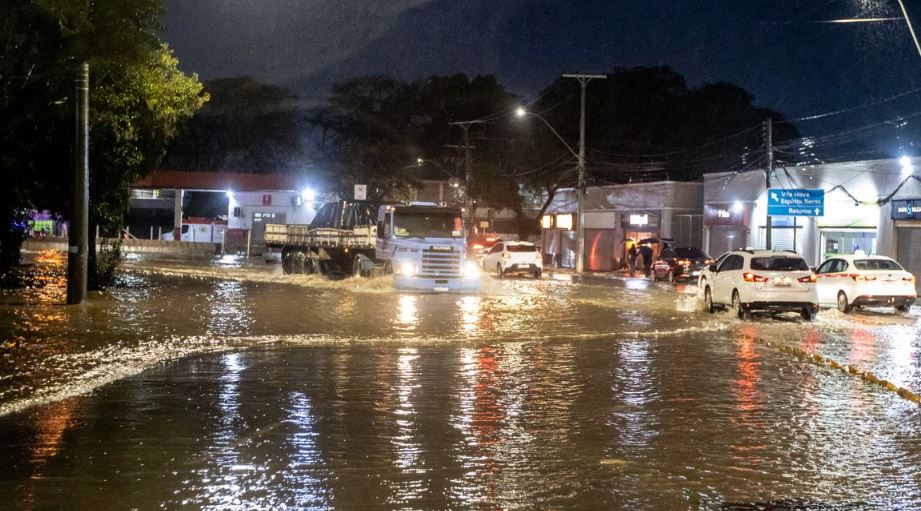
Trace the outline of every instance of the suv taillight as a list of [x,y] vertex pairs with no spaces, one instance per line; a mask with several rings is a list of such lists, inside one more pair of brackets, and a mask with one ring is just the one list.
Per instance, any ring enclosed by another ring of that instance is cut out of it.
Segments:
[[768,281],[767,277],[756,275],[748,272],[743,273],[743,278],[745,282],[751,282],[764,283]]
[[801,283],[814,283],[818,280],[817,279],[815,274],[810,274],[810,275],[800,278],[797,280]]

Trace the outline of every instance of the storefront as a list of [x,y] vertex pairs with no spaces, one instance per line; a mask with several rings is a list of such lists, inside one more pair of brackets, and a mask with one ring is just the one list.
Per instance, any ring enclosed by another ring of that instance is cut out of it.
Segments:
[[[921,230],[921,173],[917,172],[913,161],[888,159],[782,168],[776,171],[772,187],[790,189],[820,188],[824,190],[824,211],[817,217],[772,216],[771,221],[771,248],[778,250],[792,250],[802,254],[810,265],[817,265],[830,256],[860,253],[893,256],[916,273],[921,272]],[[763,169],[740,173],[707,174],[704,182],[705,245],[713,256],[732,248],[762,248],[766,247],[767,197]]]
[[[916,198],[893,200],[891,206],[891,217],[894,222],[897,260],[902,264],[905,269],[918,277],[921,277],[921,197]],[[921,289],[921,285],[916,279],[916,284]]]
[[750,206],[737,201],[723,204],[719,203],[704,204],[704,232],[705,245],[704,250],[714,257],[729,251],[740,248],[744,248],[744,243],[747,238]]
[[[587,271],[612,271],[625,267],[626,251],[630,243],[651,239],[673,239],[676,244],[698,246],[701,240],[703,187],[701,183],[667,182],[653,182],[593,187],[586,189],[585,214],[585,253],[584,266]],[[575,224],[577,210],[574,190],[560,190],[548,208],[542,223],[542,230],[545,259],[561,267],[574,268],[576,253],[576,225],[569,229],[560,229],[560,215],[570,215]],[[654,244],[654,250],[661,250],[661,244]]]

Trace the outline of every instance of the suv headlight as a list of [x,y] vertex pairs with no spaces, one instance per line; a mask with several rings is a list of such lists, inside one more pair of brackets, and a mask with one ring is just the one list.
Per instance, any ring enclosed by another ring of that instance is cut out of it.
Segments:
[[471,260],[467,260],[464,264],[463,269],[463,273],[464,277],[469,278],[477,277],[480,271],[479,267],[476,262]]

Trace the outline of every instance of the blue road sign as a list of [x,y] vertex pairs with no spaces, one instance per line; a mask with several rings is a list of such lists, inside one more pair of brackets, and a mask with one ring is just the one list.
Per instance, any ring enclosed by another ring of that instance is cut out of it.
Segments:
[[785,216],[818,217],[824,216],[824,189],[780,189],[770,188],[768,192],[768,216]]

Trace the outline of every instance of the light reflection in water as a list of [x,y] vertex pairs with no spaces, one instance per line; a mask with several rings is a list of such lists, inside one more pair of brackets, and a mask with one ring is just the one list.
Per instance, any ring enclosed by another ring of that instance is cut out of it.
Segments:
[[398,324],[407,330],[411,330],[415,329],[419,321],[416,302],[417,298],[415,295],[402,295],[399,300],[398,317]]
[[324,487],[324,479],[317,476],[316,468],[324,464],[319,452],[316,440],[319,435],[316,431],[316,418],[313,413],[310,400],[303,392],[296,391],[289,394],[288,421],[293,429],[288,438],[288,442],[293,451],[289,465],[285,468],[283,476],[287,488],[293,492],[294,506],[299,509],[307,507],[328,507],[330,499],[330,491]]
[[740,328],[736,341],[737,375],[733,391],[736,411],[730,418],[737,427],[731,446],[733,458],[740,462],[741,466],[748,468],[758,468],[762,460],[762,453],[766,447],[764,443],[764,419],[762,415],[764,404],[759,388],[759,368],[761,363],[755,347],[756,328],[749,325]]
[[481,298],[478,296],[465,296],[459,300],[459,305],[462,316],[462,329],[468,333],[475,333],[477,330],[477,324],[480,318],[480,304]]
[[216,281],[213,285],[213,292],[208,295],[210,319],[208,326],[208,332],[220,335],[239,335],[249,333],[252,322],[252,314],[248,308],[245,286],[239,281]]

